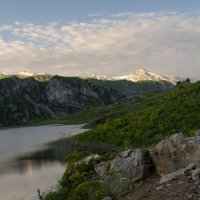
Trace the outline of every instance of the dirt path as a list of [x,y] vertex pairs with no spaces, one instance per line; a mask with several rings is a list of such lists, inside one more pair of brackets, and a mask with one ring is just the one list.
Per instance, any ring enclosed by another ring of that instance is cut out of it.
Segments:
[[200,200],[200,185],[196,182],[192,180],[190,176],[183,175],[173,180],[161,185],[159,183],[159,177],[155,176],[153,176],[147,179],[137,183],[132,191],[123,195],[120,200],[172,200]]

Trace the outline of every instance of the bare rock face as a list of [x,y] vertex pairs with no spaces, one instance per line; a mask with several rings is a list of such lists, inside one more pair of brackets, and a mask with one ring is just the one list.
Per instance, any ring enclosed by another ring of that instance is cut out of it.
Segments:
[[150,152],[150,153],[158,175],[162,176],[176,171],[180,169],[186,168],[189,164],[193,163],[196,165],[200,164],[200,138],[199,136],[195,137],[184,137],[183,133],[178,133],[174,135],[173,135],[167,139],[162,141],[153,148]]
[[95,171],[99,176],[103,177],[105,183],[111,191],[112,193],[116,193],[128,190],[133,183],[138,180],[143,178],[149,175],[150,161],[149,156],[147,151],[143,149],[137,149],[133,150],[129,150],[125,151],[122,152],[113,159],[107,162],[103,162],[95,166]]
[[89,108],[97,106],[110,104],[123,102],[125,98],[123,94],[119,93],[118,91],[111,88],[105,88],[105,87],[92,84],[89,80],[86,80],[75,77],[65,77],[55,76],[50,79],[46,81],[37,81],[34,77],[21,79],[17,77],[13,77],[2,79],[0,81],[0,124],[9,125],[14,125],[31,123],[39,119],[53,119],[58,118],[69,115],[73,113],[82,111]]

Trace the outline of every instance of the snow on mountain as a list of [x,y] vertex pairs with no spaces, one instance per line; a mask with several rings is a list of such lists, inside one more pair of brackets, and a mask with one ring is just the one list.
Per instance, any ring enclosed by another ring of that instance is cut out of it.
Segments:
[[138,69],[140,70],[136,70],[135,73],[134,73],[127,75],[123,76],[113,77],[113,79],[117,80],[121,80],[125,79],[126,80],[135,82],[145,80],[160,81],[165,80],[166,82],[166,78],[163,77],[157,74],[152,73],[142,69]]
[[7,76],[12,74],[9,73],[1,72],[0,75],[1,76]]
[[167,76],[167,81],[172,83],[172,84],[176,85],[177,82],[181,80],[181,79],[175,76],[169,76],[168,78]]
[[26,71],[20,71],[22,72],[14,73],[10,73],[0,72],[0,76],[19,76],[30,77],[34,77],[38,75],[45,76],[45,75],[49,75],[50,74],[42,73],[36,73],[38,74]]
[[31,72],[25,71],[23,71],[16,74],[17,75],[22,76],[26,76],[31,77],[35,76],[35,74]]
[[170,82],[174,84],[177,84],[175,83],[179,80],[177,78],[173,76],[167,77],[162,76],[148,71],[143,69],[139,69],[135,71],[136,72],[128,75],[127,75],[115,77],[111,78],[114,80],[126,80],[134,82],[147,80],[156,81],[166,81]]
[[[153,81],[166,81],[170,82],[175,85],[180,79],[174,76],[162,76],[148,71],[143,69],[139,69],[134,72],[134,73],[126,75],[114,77],[110,77],[105,75],[101,75],[93,74],[89,77],[91,78],[99,80],[125,80],[135,82],[148,80]],[[5,73],[4,72],[0,73],[0,76],[5,76],[9,75],[30,77],[34,77],[38,75],[48,75],[44,73],[40,73],[36,74],[31,72],[25,71],[23,71],[15,74]]]
[[99,80],[111,80],[113,79],[105,75],[101,75],[93,74],[92,73],[91,78]]

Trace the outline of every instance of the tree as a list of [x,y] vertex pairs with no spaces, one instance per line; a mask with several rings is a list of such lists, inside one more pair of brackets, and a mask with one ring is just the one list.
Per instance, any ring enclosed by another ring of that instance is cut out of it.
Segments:
[[188,77],[185,82],[188,83],[190,83],[190,79]]

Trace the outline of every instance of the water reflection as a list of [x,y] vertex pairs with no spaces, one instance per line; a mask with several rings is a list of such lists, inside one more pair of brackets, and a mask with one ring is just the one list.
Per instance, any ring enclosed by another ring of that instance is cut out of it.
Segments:
[[[71,151],[75,147],[71,147],[66,141],[65,138],[60,139],[61,135],[60,136],[61,127],[58,127],[57,132],[55,127],[53,127],[53,131],[56,132],[54,135],[52,133],[48,134],[43,132],[43,136],[40,137],[48,143],[38,145],[34,139],[34,146],[32,143],[29,147],[29,153],[23,153],[27,151],[28,147],[27,144],[25,149],[17,146],[9,148],[6,145],[6,141],[8,146],[10,146],[11,136],[13,134],[8,135],[7,140],[2,141],[2,134],[5,139],[7,134],[3,134],[1,129],[0,132],[0,145],[4,145],[5,147],[0,146],[0,150],[3,149],[4,154],[0,154],[0,200],[38,200],[37,193],[38,188],[42,191],[48,190],[51,186],[56,184],[61,177],[65,169],[64,163],[62,162],[65,155]],[[23,133],[24,130],[17,129],[18,133],[14,132],[12,142],[16,139],[15,145],[20,145],[20,141],[24,142]],[[62,129],[67,130],[75,134],[79,132],[85,131],[76,126],[65,126],[65,129],[62,126]],[[37,135],[37,131],[41,133],[37,126],[36,129],[31,128],[31,133],[26,133],[29,135],[28,139],[28,143],[30,143],[30,138],[35,138],[35,136],[32,136],[33,133]],[[42,131],[47,130],[48,132],[49,127],[46,128],[42,127]],[[14,152],[10,152],[13,148],[18,151]],[[58,140],[52,142],[52,138],[56,139]],[[5,149],[10,150],[6,153]],[[26,127],[26,132],[29,130]],[[21,153],[18,153],[19,148]],[[24,147],[26,145],[21,145]],[[34,150],[38,148],[35,152]],[[16,157],[16,152],[18,154]],[[20,140],[20,136],[22,137]]]
[[28,170],[18,174],[16,173],[12,173],[8,174],[5,176],[0,176],[0,199],[5,200],[38,200],[37,193],[37,189],[40,187],[41,191],[45,191],[49,190],[51,186],[56,184],[60,178],[64,171],[65,167],[64,165],[55,162],[50,164],[46,163],[38,169],[33,167],[32,166],[30,162],[29,168],[26,164]]
[[58,162],[63,163],[64,158],[66,154],[67,154],[74,148],[70,144],[66,143],[65,139],[60,139],[60,140],[46,144],[43,149],[35,152],[33,152],[26,154],[22,154],[14,158],[7,160],[3,162],[0,162],[0,175],[4,175],[13,173],[16,174],[23,174],[28,171],[35,169],[39,170],[39,169],[50,165],[53,163]]
[[[81,127],[80,125],[69,125],[65,126],[48,126],[28,127],[18,128],[4,129],[0,129],[0,161],[28,152],[32,151],[36,151],[44,148],[43,144],[49,142],[57,140],[60,138],[66,137],[77,134],[84,131]],[[63,133],[65,133],[64,137]]]

